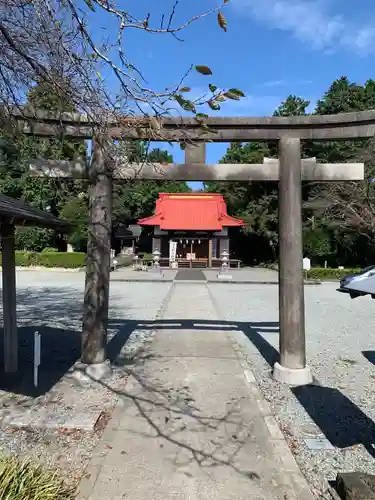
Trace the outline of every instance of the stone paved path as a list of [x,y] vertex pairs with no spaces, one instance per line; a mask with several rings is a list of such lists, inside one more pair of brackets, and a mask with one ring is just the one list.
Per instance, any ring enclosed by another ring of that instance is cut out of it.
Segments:
[[94,500],[178,500],[311,500],[312,496],[271,413],[256,384],[250,368],[244,360],[241,344],[235,341],[240,332],[220,323],[218,311],[206,285],[197,283],[174,283],[162,318],[142,364],[136,368],[127,387],[127,392],[105,432],[80,487],[79,499]]
[[206,281],[206,277],[202,270],[196,269],[181,269],[183,270],[179,270],[175,278],[176,281]]

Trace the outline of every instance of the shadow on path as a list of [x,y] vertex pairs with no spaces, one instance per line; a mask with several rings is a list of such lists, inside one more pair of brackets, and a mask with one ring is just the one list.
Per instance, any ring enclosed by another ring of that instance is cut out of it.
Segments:
[[[3,371],[0,372],[0,388],[29,396],[38,396],[47,392],[66,374],[69,369],[80,357],[80,326],[82,303],[72,296],[72,291],[50,288],[31,293],[30,289],[18,291],[17,297],[22,306],[22,317],[24,326],[19,327],[19,350],[20,374],[17,380],[8,381],[5,377]],[[294,395],[320,429],[334,446],[341,448],[362,444],[373,454],[372,445],[375,441],[375,424],[358,407],[339,390],[315,384],[291,389]],[[225,330],[242,332],[255,347],[271,367],[279,358],[279,352],[267,341],[267,335],[278,333],[278,322],[243,322],[196,320],[164,320],[152,321],[115,319],[109,321],[109,328],[115,332],[108,344],[108,355],[111,361],[116,361],[123,347],[134,330],[176,330],[176,334],[181,330]],[[32,386],[33,335],[36,329],[42,334],[42,356],[40,368],[40,384],[37,390]],[[363,355],[371,362],[375,364],[375,352],[366,350]],[[3,338],[1,334],[0,348],[3,352]],[[141,355],[137,361],[142,361]]]
[[305,409],[311,418],[320,429],[333,446],[342,449],[362,444],[371,455],[375,458],[375,449],[372,447],[375,442],[375,424],[364,412],[338,389],[316,385],[308,385],[306,386],[291,388],[291,390],[299,402]]
[[[17,315],[19,344],[19,370],[16,376],[4,375],[4,340],[3,329],[0,330],[0,390],[8,390],[18,394],[35,397],[46,393],[64,376],[72,365],[80,358],[81,350],[82,303],[80,290],[53,287],[37,288],[17,289]],[[41,336],[41,363],[39,369],[39,387],[34,389],[33,380],[34,334],[37,330]]]
[[[316,381],[314,383],[300,387],[290,387],[291,391],[296,398],[333,446],[342,449],[356,445],[362,444],[373,457],[374,453],[373,442],[375,445],[375,424],[362,410],[338,389],[322,386]],[[216,330],[223,330],[243,332],[249,341],[254,345],[271,368],[279,358],[279,352],[266,340],[267,334],[279,333],[278,322],[239,322],[198,320],[182,320],[174,319],[145,322],[130,321],[121,326],[117,325],[119,332],[108,345],[113,360],[120,351],[123,344],[135,328],[154,330],[177,330],[197,330],[201,332]],[[373,358],[375,363],[375,353]]]
[[369,350],[365,351],[362,351],[363,356],[372,364],[375,365],[375,351]]

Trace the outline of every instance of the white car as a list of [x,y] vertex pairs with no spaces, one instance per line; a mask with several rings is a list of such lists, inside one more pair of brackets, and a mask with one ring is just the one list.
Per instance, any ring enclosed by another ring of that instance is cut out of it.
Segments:
[[353,298],[363,295],[365,295],[368,293],[348,289],[347,286],[367,279],[375,274],[375,265],[366,267],[359,272],[354,274],[350,274],[344,277],[340,281],[340,286],[339,291],[349,293],[350,297]]

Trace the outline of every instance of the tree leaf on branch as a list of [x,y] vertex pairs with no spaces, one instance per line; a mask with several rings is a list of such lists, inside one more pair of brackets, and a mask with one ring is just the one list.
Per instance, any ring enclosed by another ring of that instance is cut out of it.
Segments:
[[195,113],[196,111],[196,109],[195,105],[192,101],[184,99],[181,95],[177,94],[174,97],[174,98],[178,103],[185,111],[189,111]]
[[227,22],[225,17],[223,13],[220,11],[218,14],[218,23],[221,28],[226,32],[227,32]]
[[174,98],[178,103],[181,106],[183,106],[185,102],[184,98],[181,95],[177,94],[174,97]]
[[185,111],[189,111],[195,113],[196,113],[196,107],[194,103],[192,101],[186,100],[184,105],[183,108]]
[[235,88],[231,88],[233,89],[229,89],[228,92],[232,94],[236,95],[240,97],[246,97],[244,93],[240,90]]
[[196,65],[198,66],[195,66],[196,71],[203,75],[212,75],[212,72],[210,68],[206,66],[200,65]]
[[95,12],[95,7],[94,9],[93,1],[91,0],[84,0],[87,6],[88,6],[91,11]]
[[240,100],[240,96],[236,95],[238,94],[234,94],[231,92],[227,92],[223,94],[225,95],[224,96],[228,98],[228,99],[235,100],[239,101]]
[[215,97],[215,101],[220,102],[225,102],[226,98],[225,99],[225,94],[221,94]]
[[197,113],[196,116],[198,118],[204,119],[210,117],[206,114],[202,113]]
[[217,90],[217,86],[213,85],[214,84],[209,84],[208,86],[211,92],[213,93]]
[[179,92],[186,93],[191,91],[191,88],[188,87],[184,87],[178,90],[181,91]]
[[219,104],[216,102],[212,100],[209,100],[207,103],[212,110],[217,111],[221,109]]

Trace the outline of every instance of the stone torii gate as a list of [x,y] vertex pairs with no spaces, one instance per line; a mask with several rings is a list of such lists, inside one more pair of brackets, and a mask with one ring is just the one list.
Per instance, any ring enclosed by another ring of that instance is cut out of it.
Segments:
[[[93,152],[90,166],[81,161],[59,162],[39,160],[31,163],[31,170],[36,176],[67,177],[88,177],[90,181],[90,215],[84,307],[82,361],[100,372],[105,364],[108,316],[112,190],[112,180],[133,179],[157,179],[189,181],[206,180],[229,181],[279,181],[279,307],[280,333],[280,362],[274,366],[274,379],[294,385],[302,385],[312,381],[311,371],[306,363],[303,271],[302,266],[302,226],[301,181],[354,181],[364,179],[364,165],[356,163],[342,164],[318,164],[315,159],[301,160],[301,140],[339,140],[372,138],[375,134],[375,110],[326,116],[247,118],[211,117],[202,121],[195,118],[159,118],[155,127],[155,118],[125,118],[120,121],[106,123],[105,136],[97,130],[97,124],[83,116],[65,113],[56,117],[38,113],[27,118],[19,112],[13,112],[10,117],[23,133],[47,137],[63,136],[86,139],[93,138]],[[106,158],[106,140],[141,139],[159,141],[177,141],[186,143],[185,164],[110,165]],[[205,165],[205,143],[212,142],[278,141],[279,160],[265,160],[263,164],[227,164]]]

